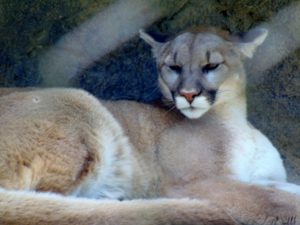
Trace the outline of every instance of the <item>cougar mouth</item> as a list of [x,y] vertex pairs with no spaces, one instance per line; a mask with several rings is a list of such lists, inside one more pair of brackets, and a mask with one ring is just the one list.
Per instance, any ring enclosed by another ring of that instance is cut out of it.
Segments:
[[206,97],[202,96],[197,96],[190,104],[184,97],[180,96],[176,96],[178,97],[175,97],[175,104],[177,109],[184,115],[188,118],[192,119],[196,119],[199,118],[210,109],[211,106],[209,102]]
[[201,117],[202,115],[208,111],[208,109],[202,108],[195,108],[191,107],[189,108],[179,109],[181,113],[187,117],[188,118],[193,119],[197,119]]
[[207,108],[203,107],[195,107],[191,105],[190,107],[186,107],[178,108],[180,110],[193,110],[191,111],[196,110],[204,110]]

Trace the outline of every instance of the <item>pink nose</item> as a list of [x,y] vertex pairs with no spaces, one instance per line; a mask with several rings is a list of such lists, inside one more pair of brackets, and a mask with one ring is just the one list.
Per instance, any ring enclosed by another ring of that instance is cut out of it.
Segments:
[[193,101],[195,97],[199,95],[199,94],[200,93],[195,90],[188,91],[184,90],[181,90],[180,93],[181,96],[185,97],[185,98],[189,103],[193,103],[191,102]]

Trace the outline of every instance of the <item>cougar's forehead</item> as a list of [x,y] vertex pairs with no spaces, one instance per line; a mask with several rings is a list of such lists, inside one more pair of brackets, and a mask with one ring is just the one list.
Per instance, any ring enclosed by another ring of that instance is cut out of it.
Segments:
[[194,56],[193,61],[205,63],[219,63],[225,60],[223,54],[226,46],[226,42],[221,38],[215,35],[211,34],[198,34],[195,38],[193,45],[193,54]]
[[194,44],[193,42],[195,51],[203,52],[213,50],[217,50],[222,46],[224,45],[225,41],[220,37],[210,33],[200,33],[196,35],[195,34]]
[[168,64],[172,64],[174,63],[181,62],[181,64],[183,64],[187,63],[190,59],[191,54],[190,52],[192,44],[194,39],[194,35],[190,33],[184,33],[175,38],[171,43],[165,55],[164,61]]
[[198,64],[204,64],[209,62],[212,63],[218,63],[224,61],[222,53],[226,50],[227,43],[221,38],[213,34],[207,33],[191,34],[193,33],[185,33],[175,38],[169,47],[169,51],[165,58],[165,63],[170,64],[175,63],[183,65],[188,63],[189,64],[193,63]]

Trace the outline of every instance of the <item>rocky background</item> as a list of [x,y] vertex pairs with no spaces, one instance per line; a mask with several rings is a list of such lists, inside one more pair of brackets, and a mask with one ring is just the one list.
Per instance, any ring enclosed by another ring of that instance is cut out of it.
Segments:
[[[80,0],[76,1],[68,0],[1,0],[0,5],[0,87],[13,87],[40,86],[44,79],[38,68],[39,58],[65,35],[94,15],[104,10],[116,1],[112,0]],[[252,123],[269,137],[276,147],[279,148],[287,166],[290,180],[300,184],[300,53],[299,49],[288,54],[284,59],[262,73],[254,72],[255,63],[249,63],[248,70],[248,98],[249,118]],[[83,88],[102,98],[109,99],[130,99],[150,103],[161,96],[156,86],[156,73],[154,61],[151,56],[150,48],[137,37],[137,35],[99,59],[95,60],[86,68],[82,68],[72,81],[71,85]],[[155,7],[162,8],[164,13],[156,21],[146,28],[149,33],[173,35],[192,26],[203,25],[217,26],[233,32],[246,31],[260,23],[267,21],[285,6],[298,1],[286,0],[182,0],[173,1],[167,0],[155,0]]]

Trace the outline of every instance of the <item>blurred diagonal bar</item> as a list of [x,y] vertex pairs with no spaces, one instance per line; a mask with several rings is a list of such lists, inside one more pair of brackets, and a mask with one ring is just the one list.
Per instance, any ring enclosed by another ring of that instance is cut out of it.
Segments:
[[69,80],[77,74],[83,69],[87,67],[104,55],[110,52],[120,45],[136,35],[139,29],[152,23],[163,16],[172,14],[182,7],[188,0],[166,0],[162,1],[156,0],[119,0],[78,27],[71,32],[62,37],[55,46],[54,46],[40,58],[39,65],[39,72],[43,78],[43,86],[68,86]]
[[[253,59],[248,63],[247,68],[252,75],[259,74],[264,71],[270,68],[283,59],[298,48],[300,47],[300,2],[296,2],[286,7],[281,10],[268,22],[261,25],[262,27],[266,27],[269,31],[269,34],[266,40],[261,47],[259,47]],[[260,80],[258,76],[256,80]]]

